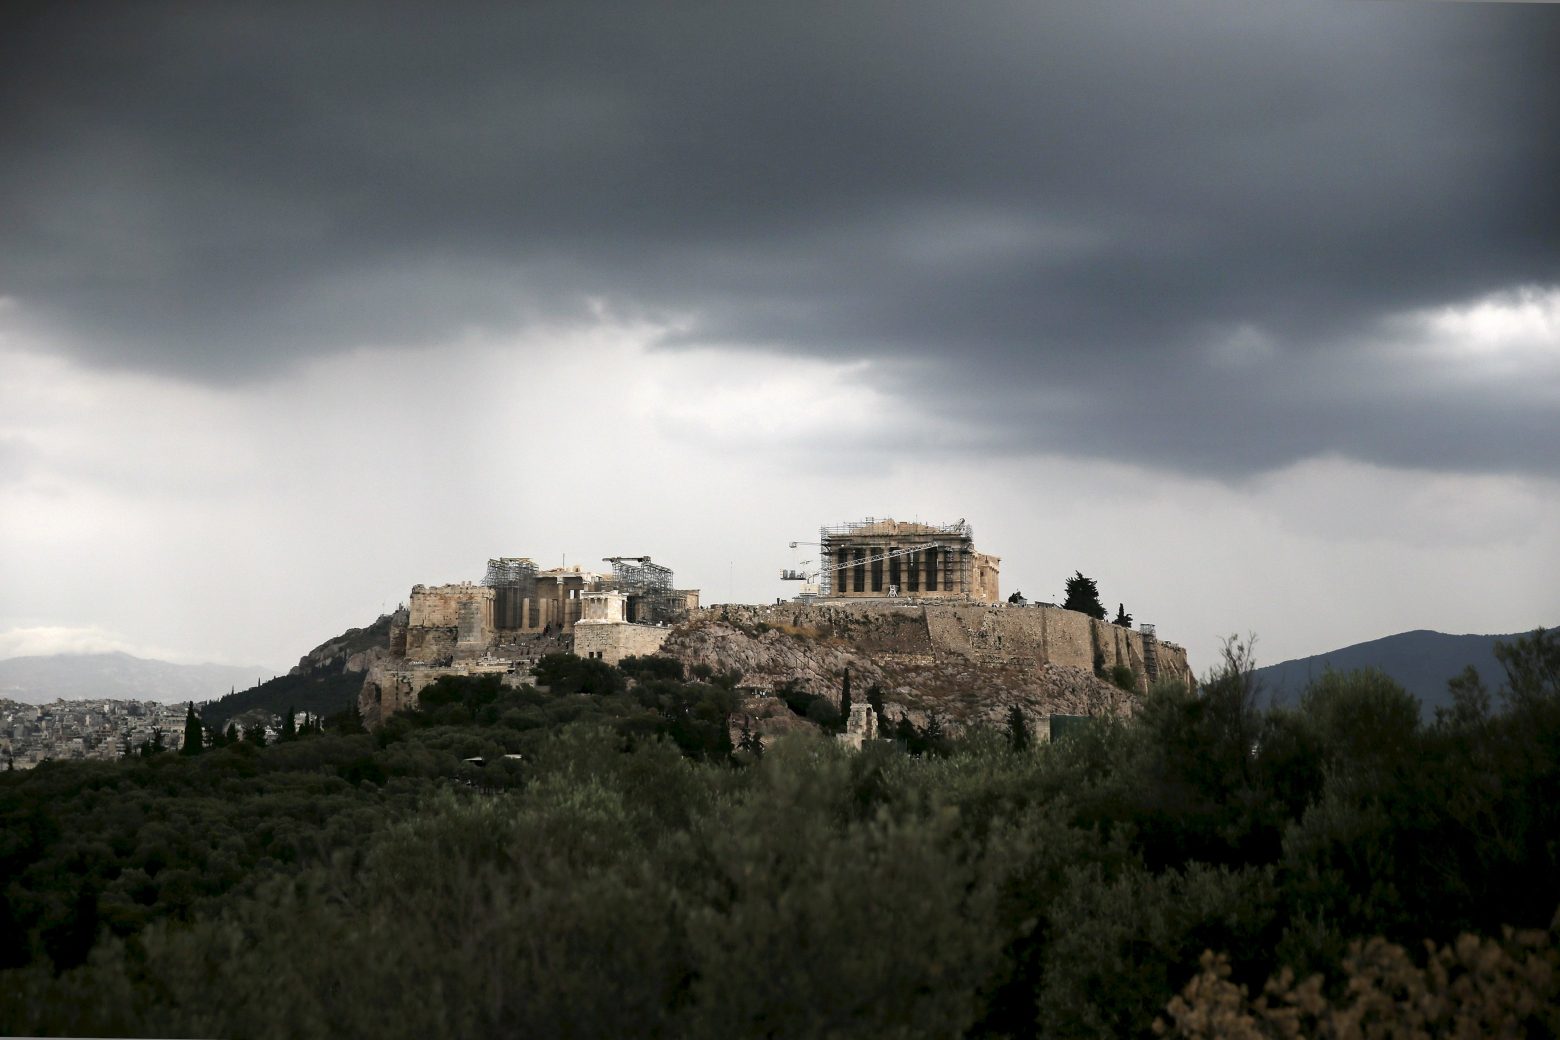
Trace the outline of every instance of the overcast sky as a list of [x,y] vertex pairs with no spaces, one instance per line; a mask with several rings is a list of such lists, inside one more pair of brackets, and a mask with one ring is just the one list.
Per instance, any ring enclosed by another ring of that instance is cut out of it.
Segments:
[[1560,5],[1475,3],[700,4],[558,5],[44,5],[0,29],[0,656],[88,648],[283,668],[316,643],[401,602],[412,584],[480,578],[487,556],[527,554],[547,563],[649,553],[710,600],[773,601],[819,526],[872,516],[972,522],[980,549],[1003,556],[1002,589],[1055,600],[1075,569],[1209,667],[1221,634],[1255,632],[1267,663],[1404,631],[1507,632],[1560,623],[1560,372]]

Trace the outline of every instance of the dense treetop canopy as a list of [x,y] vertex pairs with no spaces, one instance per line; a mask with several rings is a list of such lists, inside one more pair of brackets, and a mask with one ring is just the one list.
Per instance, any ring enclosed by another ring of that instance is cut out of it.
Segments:
[[[1505,985],[1520,1035],[1554,1033],[1557,976],[1519,967],[1553,957],[1548,928],[1560,899],[1560,637],[1541,632],[1505,648],[1503,683],[1468,674],[1455,685],[1454,708],[1427,726],[1404,691],[1378,672],[1323,675],[1297,710],[1259,709],[1248,646],[1235,642],[1198,690],[1158,685],[1132,720],[1099,719],[1052,743],[1038,743],[1021,713],[995,732],[900,731],[855,753],[816,735],[732,746],[738,684],[683,680],[667,665],[550,661],[544,669],[564,693],[502,686],[495,678],[446,679],[374,734],[356,732],[346,716],[262,748],[243,740],[191,756],[163,754],[111,763],[54,763],[0,777],[0,1029],[11,1034],[303,1036],[537,1035],[722,1037],[752,1035],[1030,1036],[1142,1035],[1158,1017],[1195,1036],[1210,1010],[1196,998],[1169,1003],[1194,977],[1232,1006],[1278,971],[1323,972],[1327,994],[1345,1000],[1343,980],[1376,978],[1349,953],[1351,942],[1379,935],[1378,959],[1471,933],[1489,937],[1478,962]],[[1502,925],[1539,930],[1503,947]]]

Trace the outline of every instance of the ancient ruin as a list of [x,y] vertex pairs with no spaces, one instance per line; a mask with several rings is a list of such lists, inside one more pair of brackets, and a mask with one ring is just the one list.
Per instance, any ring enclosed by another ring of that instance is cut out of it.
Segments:
[[531,665],[547,653],[570,652],[615,664],[627,655],[654,653],[669,633],[668,625],[686,618],[699,607],[699,589],[675,589],[672,570],[643,557],[606,557],[611,573],[591,571],[576,565],[541,570],[530,557],[490,558],[482,581],[413,587],[406,607],[392,616],[388,651],[369,668],[359,706],[371,723],[414,703],[419,691],[442,675],[501,674],[528,681]]
[[[367,671],[359,705],[370,726],[416,701],[420,689],[444,675],[499,674],[510,685],[531,682],[531,666],[545,654],[565,652],[615,665],[625,657],[660,654],[722,674],[740,671],[742,689],[760,700],[785,689],[803,690],[841,706],[843,674],[848,667],[860,690],[872,690],[885,716],[923,722],[934,714],[954,726],[1000,723],[1015,706],[1031,718],[1042,736],[1052,715],[1128,714],[1157,679],[1192,681],[1184,648],[1159,640],[1153,625],[1114,625],[1058,606],[999,599],[1000,557],[977,551],[969,523],[931,524],[872,518],[821,529],[816,551],[812,567],[782,571],[782,579],[804,583],[795,602],[701,608],[698,590],[675,588],[672,570],[646,556],[604,558],[610,573],[575,567],[542,569],[527,557],[491,558],[481,582],[413,587],[408,605],[392,618],[388,644]],[[852,701],[844,740],[855,745],[874,738],[878,717]],[[793,723],[766,703],[743,716],[767,732]]]
[[819,547],[819,558],[816,571],[784,570],[781,579],[804,581],[804,599],[865,599],[886,598],[997,603],[1000,558],[975,551],[972,527],[964,520],[942,525],[869,518],[861,521],[820,528]]
[[[1013,706],[1025,713],[1038,734],[1048,733],[1050,715],[1129,715],[1156,681],[1193,682],[1185,648],[1158,638],[1153,625],[1128,628],[1055,606],[836,599],[825,603],[711,606],[673,629],[659,652],[692,666],[741,671],[743,688],[771,696],[788,687],[826,698],[839,707],[845,667],[852,675],[852,713],[863,692],[874,689],[887,718],[903,715],[923,726],[934,712],[954,728],[972,724],[1000,726]],[[1108,678],[1119,668],[1131,677],[1131,689],[1123,689]]]

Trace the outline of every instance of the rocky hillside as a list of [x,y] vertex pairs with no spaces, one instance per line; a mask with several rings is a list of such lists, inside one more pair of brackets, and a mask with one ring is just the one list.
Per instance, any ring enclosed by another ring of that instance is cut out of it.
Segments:
[[865,699],[876,686],[886,715],[892,719],[903,713],[923,727],[933,711],[955,726],[983,723],[1001,726],[1015,704],[1034,720],[1049,714],[1131,714],[1138,698],[1080,668],[1009,660],[985,661],[943,650],[928,639],[926,622],[913,613],[890,613],[879,617],[850,614],[816,626],[749,624],[706,617],[679,626],[660,651],[691,667],[704,665],[718,672],[740,670],[742,688],[775,692],[788,684],[839,704],[845,667],[850,667],[853,699]]
[[289,671],[289,676],[295,677],[346,673],[361,674],[366,671],[375,655],[387,650],[392,615],[383,615],[366,628],[354,628],[317,646],[299,660],[299,664]]
[[386,653],[392,616],[384,614],[369,626],[351,629],[321,644],[300,658],[299,664],[284,675],[223,698],[203,709],[202,718],[209,726],[224,726],[233,718],[253,712],[279,716],[289,709],[321,715],[334,714],[356,700],[365,673],[375,658]]

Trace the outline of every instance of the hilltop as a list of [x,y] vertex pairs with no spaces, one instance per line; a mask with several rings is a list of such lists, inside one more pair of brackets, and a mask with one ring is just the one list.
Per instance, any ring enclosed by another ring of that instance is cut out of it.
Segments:
[[1433,717],[1436,708],[1451,705],[1446,683],[1472,665],[1488,687],[1497,687],[1505,673],[1493,653],[1496,643],[1511,643],[1526,633],[1491,635],[1452,635],[1429,630],[1413,630],[1307,657],[1258,668],[1256,675],[1274,705],[1296,704],[1309,682],[1328,671],[1347,672],[1365,668],[1379,668],[1418,699],[1425,718]]
[[328,716],[342,710],[356,699],[363,683],[363,676],[376,652],[382,652],[388,640],[391,615],[382,615],[368,626],[350,629],[320,644],[300,659],[299,664],[286,674],[221,698],[202,709],[202,718],[206,725],[219,729],[235,718],[253,710],[279,716],[288,710]]

